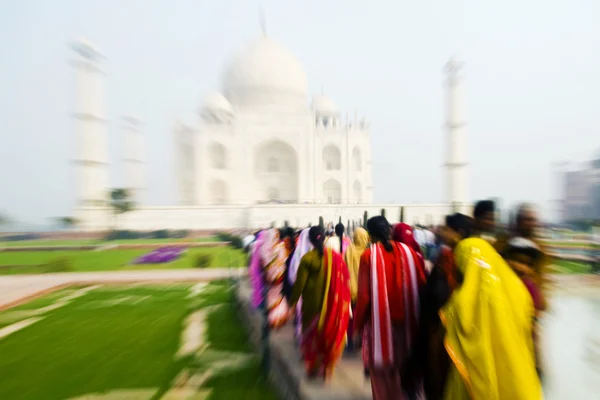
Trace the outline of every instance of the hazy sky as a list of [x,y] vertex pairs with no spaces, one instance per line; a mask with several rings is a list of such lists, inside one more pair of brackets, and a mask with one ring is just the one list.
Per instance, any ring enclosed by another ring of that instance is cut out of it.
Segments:
[[443,66],[452,53],[465,60],[471,198],[503,197],[509,205],[524,200],[540,203],[548,213],[556,188],[551,162],[591,156],[600,145],[600,0],[507,0],[495,2],[476,0],[369,1],[359,0],[95,0],[0,0],[0,188],[0,211],[22,221],[40,222],[47,217],[70,215],[75,196],[74,172],[70,160],[74,158],[74,78],[68,41],[85,35],[106,54],[106,106],[108,115],[112,186],[122,185],[120,115],[131,113],[143,118],[149,159],[149,204],[172,205],[177,200],[172,155],[172,128],[175,117],[194,125],[203,96],[211,90],[219,90],[223,68],[244,45],[260,35],[258,8],[264,6],[268,34],[293,51],[305,67],[311,92],[318,93],[321,88],[352,116],[355,107],[371,121],[376,202],[438,202],[443,200]]

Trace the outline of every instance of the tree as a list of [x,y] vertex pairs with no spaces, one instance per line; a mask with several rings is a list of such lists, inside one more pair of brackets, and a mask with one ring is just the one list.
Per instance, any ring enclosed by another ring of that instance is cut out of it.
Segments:
[[128,189],[122,188],[115,188],[110,191],[110,205],[113,210],[113,214],[116,222],[118,216],[126,213],[134,209],[134,203],[131,199],[130,193]]
[[319,227],[322,229],[324,229],[325,225],[324,224],[324,220],[322,216],[320,216],[319,219]]
[[368,216],[368,212],[366,211],[364,211],[363,220],[363,228],[366,229],[367,227]]
[[10,222],[10,221],[9,217],[5,214],[0,212],[0,226],[8,225]]
[[385,219],[386,215],[386,211],[383,207],[381,210],[381,217],[382,215]]
[[77,219],[73,217],[60,217],[56,218],[56,220],[62,227],[64,229],[68,230],[75,227],[78,223]]
[[400,222],[403,223],[404,221],[404,207],[401,206],[400,209]]

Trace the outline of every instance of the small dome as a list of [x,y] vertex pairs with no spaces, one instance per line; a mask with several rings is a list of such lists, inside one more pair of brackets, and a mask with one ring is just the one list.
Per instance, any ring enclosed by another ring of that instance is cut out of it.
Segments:
[[278,42],[266,37],[263,37],[254,42],[232,61],[225,74],[223,84],[224,93],[233,105],[242,107],[251,106],[263,106],[267,105],[290,106],[295,108],[306,107],[307,87],[307,80],[305,72],[302,66],[295,56]]
[[221,94],[217,92],[212,92],[205,98],[202,111],[215,112],[224,112],[232,114],[233,113],[233,109],[229,101]]
[[317,115],[326,116],[336,116],[339,114],[339,110],[335,102],[328,97],[323,95],[318,95],[313,97],[313,103],[312,105],[313,109]]

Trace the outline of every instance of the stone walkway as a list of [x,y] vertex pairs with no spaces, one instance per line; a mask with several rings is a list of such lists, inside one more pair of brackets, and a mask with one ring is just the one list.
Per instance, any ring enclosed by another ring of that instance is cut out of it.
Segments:
[[246,268],[223,268],[221,269],[189,269],[167,270],[123,271],[88,272],[74,273],[61,273],[30,275],[18,275],[0,276],[0,310],[4,309],[64,286],[75,284],[116,283],[154,282],[203,281],[209,281],[243,276],[246,272]]

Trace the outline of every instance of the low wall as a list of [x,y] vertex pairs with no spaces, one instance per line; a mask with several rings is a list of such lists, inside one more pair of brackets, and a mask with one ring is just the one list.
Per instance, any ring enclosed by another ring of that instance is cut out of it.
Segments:
[[[283,204],[272,204],[270,205],[245,205],[174,207],[151,207],[141,208],[122,215],[119,222],[120,229],[147,231],[163,229],[176,230],[200,230],[257,229],[269,227],[273,223],[277,226],[283,226],[286,220],[291,226],[301,227],[318,224],[320,215],[327,222],[336,222],[341,218],[342,222],[354,221],[362,224],[364,212],[370,217],[381,214],[382,208],[390,222],[400,222],[400,209],[404,208],[404,221],[410,224],[434,225],[443,223],[446,215],[456,212],[470,214],[472,209],[470,203],[453,206],[448,204]],[[112,221],[110,208],[94,207],[76,209],[74,215],[80,221],[79,228],[86,231],[108,230]]]

